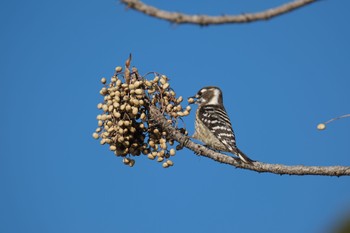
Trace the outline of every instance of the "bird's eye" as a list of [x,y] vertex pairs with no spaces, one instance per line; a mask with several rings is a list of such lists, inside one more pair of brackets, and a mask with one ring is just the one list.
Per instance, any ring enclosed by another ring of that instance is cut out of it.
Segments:
[[203,89],[199,91],[198,94],[201,95],[207,91],[207,89]]

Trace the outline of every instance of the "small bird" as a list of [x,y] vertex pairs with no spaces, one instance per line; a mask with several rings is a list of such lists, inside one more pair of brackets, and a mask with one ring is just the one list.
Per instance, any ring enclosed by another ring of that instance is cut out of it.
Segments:
[[198,104],[198,108],[196,112],[195,127],[195,132],[192,137],[203,142],[207,146],[215,150],[229,152],[234,154],[240,158],[244,163],[251,164],[254,162],[241,151],[237,148],[236,143],[234,132],[229,118],[223,104],[223,95],[221,89],[217,87],[213,86],[210,86],[201,88],[196,95],[190,98],[195,99],[194,103]]

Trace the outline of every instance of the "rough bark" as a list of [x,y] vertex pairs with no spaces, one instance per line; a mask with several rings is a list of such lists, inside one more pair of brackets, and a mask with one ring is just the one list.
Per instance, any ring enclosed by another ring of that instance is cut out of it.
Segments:
[[150,16],[153,17],[169,21],[173,23],[180,24],[195,24],[203,26],[208,25],[228,24],[239,23],[247,23],[255,21],[267,20],[277,16],[282,15],[310,4],[316,2],[316,0],[297,0],[281,5],[277,7],[254,13],[246,13],[235,15],[210,16],[206,15],[190,15],[182,13],[176,12],[171,12],[156,8],[150,5],[145,4],[138,0],[121,0],[121,2],[130,8]]
[[286,174],[291,175],[312,175],[335,176],[350,176],[350,166],[310,166],[298,165],[290,166],[279,164],[270,164],[257,161],[251,165],[243,163],[237,158],[232,157],[224,154],[219,153],[191,141],[190,138],[182,134],[170,124],[166,120],[161,113],[156,107],[152,106],[151,105],[150,110],[151,118],[158,122],[160,127],[164,129],[173,139],[177,141],[185,147],[193,151],[198,155],[207,157],[218,162],[223,163],[234,166],[234,167],[244,169],[255,171],[261,173],[270,173],[282,175]]

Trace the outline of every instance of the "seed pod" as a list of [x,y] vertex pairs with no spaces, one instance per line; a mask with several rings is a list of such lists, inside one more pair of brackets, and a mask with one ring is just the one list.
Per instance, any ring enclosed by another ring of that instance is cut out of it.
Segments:
[[122,83],[121,80],[118,79],[116,82],[117,87],[118,86],[121,86]]
[[153,84],[149,81],[147,80],[146,79],[145,84],[147,87],[151,87],[152,85]]
[[110,128],[106,123],[104,126],[105,131],[108,131],[109,127]]
[[164,157],[165,153],[165,151],[164,150],[160,150],[158,153],[159,158],[160,157]]
[[120,104],[121,100],[119,96],[114,96],[114,103],[118,103],[118,107]]
[[126,127],[130,125],[132,123],[130,121],[126,120],[125,119],[124,124]]
[[184,116],[183,112],[177,112],[177,115],[181,117]]
[[136,98],[140,100],[145,97],[143,96],[145,95],[135,95]]
[[140,116],[141,120],[145,120],[146,116],[146,115],[143,111]]
[[165,162],[162,164],[163,168],[168,168],[169,166],[167,162]]
[[112,77],[111,80],[112,83],[114,83],[118,80],[114,77]]
[[128,158],[123,158],[123,163],[127,165],[128,164],[130,163],[130,159]]
[[164,83],[166,84],[162,85],[162,89],[166,89],[171,85],[168,83]]
[[103,87],[100,92],[101,95],[105,96],[108,92],[106,88],[104,87]]
[[139,104],[139,103],[138,99],[132,97],[129,102],[130,104],[134,106],[138,106]]
[[153,80],[154,84],[155,83],[159,81],[159,76],[155,76]]
[[130,99],[128,95],[124,95],[123,97],[123,101],[128,101]]
[[121,105],[117,102],[114,102],[113,105],[114,108],[117,108]]
[[136,115],[138,112],[138,108],[136,107],[132,107],[132,114]]
[[165,143],[161,143],[160,146],[163,150],[166,150],[167,148],[167,144]]
[[189,113],[191,110],[191,106],[187,106],[186,109]]
[[159,134],[159,129],[155,128],[153,131],[154,134]]
[[106,143],[110,144],[112,141],[110,138],[105,138],[107,139],[104,139]]
[[108,118],[106,114],[102,114],[104,115],[101,115],[100,120],[104,121]]
[[173,156],[177,153],[176,152],[173,148],[171,149],[170,149],[169,153],[172,157]]
[[108,148],[112,151],[115,151],[116,150],[116,146],[112,145]]
[[182,115],[185,116],[189,115],[189,111],[185,110]]
[[124,141],[124,137],[123,136],[119,136],[118,138],[118,142],[122,143]]
[[152,160],[156,159],[155,158],[152,154],[148,154],[147,157]]
[[159,143],[162,144],[162,143],[166,143],[166,139],[162,138],[160,140],[159,138]]
[[173,166],[173,162],[171,160],[167,160],[166,162],[169,166]]
[[143,90],[141,89],[136,89],[135,92],[135,94],[139,95],[143,94]]
[[317,129],[320,130],[324,130],[326,127],[327,126],[323,123],[321,123],[317,125]]
[[166,108],[166,109],[169,113],[173,107],[173,105],[172,104],[168,104]]
[[130,161],[128,165],[131,167],[133,167],[135,163],[135,160],[134,159],[130,159]]
[[121,115],[120,112],[119,112],[114,109],[113,114],[116,118],[120,118]]
[[154,149],[157,150],[158,150],[159,147],[158,144],[155,144]]
[[98,109],[102,109],[103,104],[101,103],[100,102],[97,106]]
[[166,79],[164,80],[169,80],[167,76],[163,74],[162,76],[161,74],[161,78]]
[[128,140],[128,138],[126,137],[123,143],[123,145],[127,147],[128,149],[130,145],[130,142],[126,140]]
[[157,162],[162,162],[164,159],[164,157],[158,157],[157,160]]
[[139,87],[141,84],[141,82],[140,81],[136,81],[134,84],[135,89]]
[[108,107],[105,103],[102,107],[102,108],[105,113],[108,109]]
[[92,133],[94,134],[92,135],[94,139],[98,139],[99,138],[99,134],[95,132],[96,133]]
[[122,71],[122,67],[118,66],[115,68],[116,73],[117,72],[121,72]]
[[151,151],[147,148],[144,148],[142,151],[142,152],[144,155],[148,155],[150,152]]
[[102,126],[103,124],[103,123],[100,119],[98,122],[98,126]]
[[163,75],[160,80],[160,82],[163,86],[166,82],[167,84],[167,79],[165,78],[163,78]]
[[195,102],[193,98],[188,98],[188,103],[191,104]]
[[110,112],[112,112],[114,107],[112,106],[114,105],[109,105],[108,110]]
[[107,80],[105,80],[107,79],[103,77],[101,80],[101,83],[104,84],[105,84]]

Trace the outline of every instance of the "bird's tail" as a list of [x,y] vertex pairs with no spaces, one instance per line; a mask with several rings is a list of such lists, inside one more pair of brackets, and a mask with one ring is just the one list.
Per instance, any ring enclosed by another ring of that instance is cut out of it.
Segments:
[[237,152],[238,152],[237,154],[238,156],[242,161],[243,162],[247,164],[251,164],[251,166],[254,161],[255,163],[255,161],[251,159],[240,150],[237,148]]

